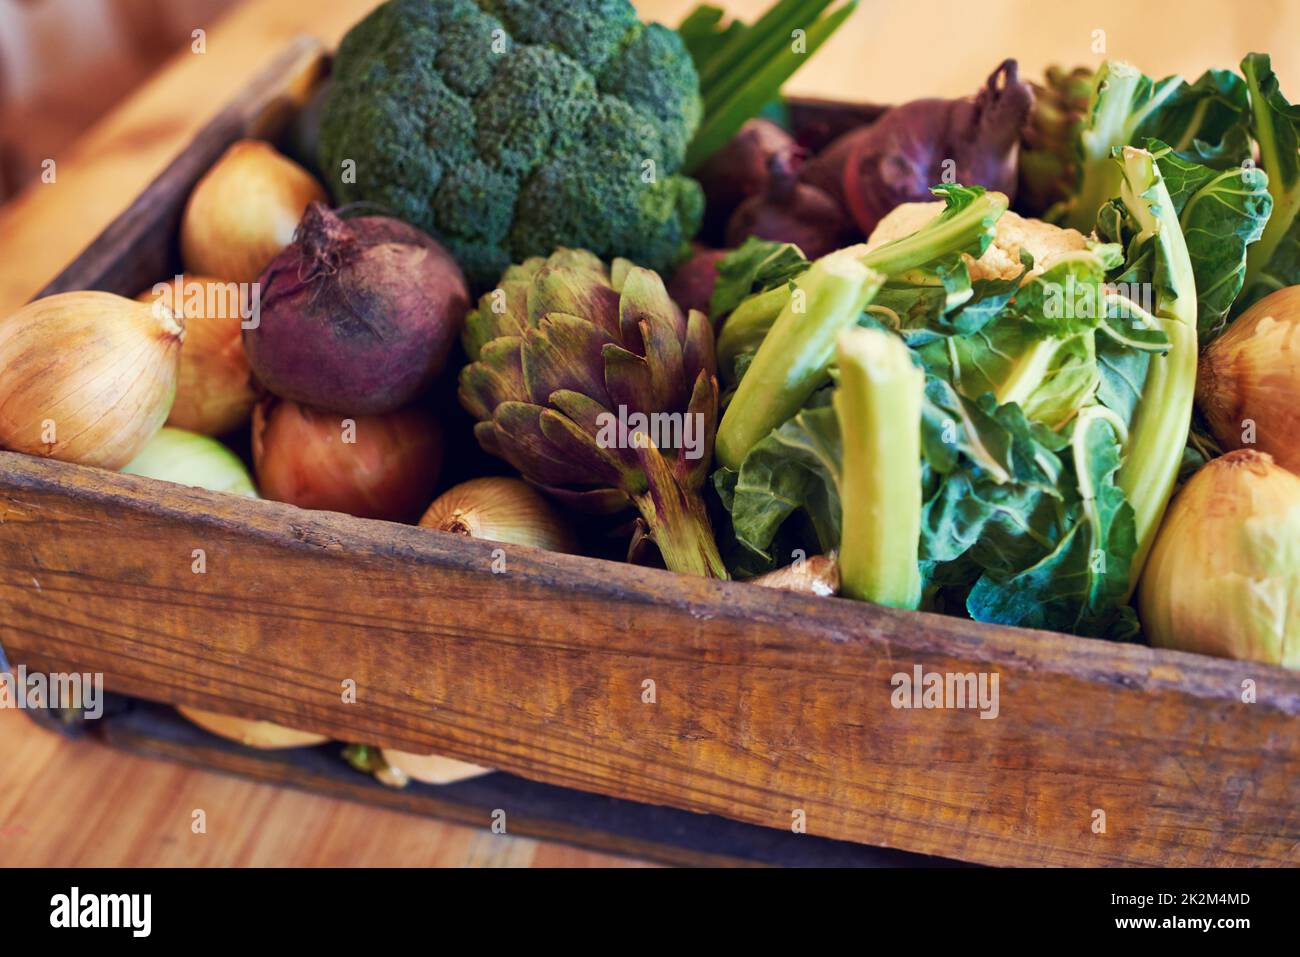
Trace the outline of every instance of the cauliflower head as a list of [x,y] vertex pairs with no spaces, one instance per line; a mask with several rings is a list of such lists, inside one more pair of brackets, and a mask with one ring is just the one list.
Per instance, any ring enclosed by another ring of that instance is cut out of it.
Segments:
[[[965,255],[972,279],[1006,280],[1016,277],[1022,272],[1020,253],[1022,249],[1033,255],[1034,267],[1025,275],[1026,280],[1044,271],[1063,256],[1088,248],[1088,238],[1074,229],[1063,228],[1035,219],[1027,219],[1007,210],[997,219],[995,239],[979,259]],[[881,219],[865,245],[868,251],[889,242],[910,235],[943,212],[946,205],[942,202],[902,203]]]
[[642,24],[629,0],[390,0],[352,28],[339,47],[321,125],[320,163],[339,203],[368,202],[429,232],[452,252],[475,287],[490,286],[510,264],[563,246],[584,248],[604,258],[621,256],[658,271],[671,267],[699,226],[704,200],[698,183],[678,173],[702,111],[695,68],[678,34],[658,24]]

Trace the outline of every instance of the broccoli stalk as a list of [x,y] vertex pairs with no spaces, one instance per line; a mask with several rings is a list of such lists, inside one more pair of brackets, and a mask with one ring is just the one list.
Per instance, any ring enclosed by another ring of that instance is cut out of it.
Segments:
[[745,299],[726,319],[717,339],[717,352],[718,368],[728,376],[733,375],[736,359],[740,354],[757,350],[790,298],[789,284],[770,289]]
[[[949,198],[950,207],[916,232],[864,253],[861,247],[850,247],[821,258],[795,280],[793,294],[786,286],[768,291],[743,302],[726,322],[719,340],[719,354],[735,356],[741,340],[763,339],[723,418],[717,434],[717,456],[723,466],[737,470],[752,447],[793,415],[828,378],[837,335],[856,320],[884,280],[962,252],[981,253],[1009,202],[1003,194],[953,188]],[[778,301],[784,306],[763,336],[763,328]],[[728,330],[741,317],[734,333]]]
[[884,278],[842,251],[819,259],[794,282],[795,287],[759,348],[724,415],[717,437],[716,454],[722,465],[738,470],[750,449],[776,427],[798,412],[810,395],[829,380],[829,369],[838,333],[855,323],[882,283]]
[[917,608],[922,593],[918,559],[922,502],[922,486],[920,441],[924,376],[901,339],[880,329],[856,328],[841,333],[838,342],[839,382],[832,399],[843,444],[840,480],[842,516],[839,562],[842,593],[848,597],[900,608]]
[[1127,146],[1121,150],[1123,181],[1118,195],[1141,229],[1137,242],[1150,241],[1156,244],[1156,293],[1155,314],[1170,342],[1168,353],[1152,356],[1117,479],[1135,514],[1137,548],[1130,571],[1129,595],[1135,586],[1172,492],[1189,434],[1197,371],[1197,302],[1194,276],[1187,248],[1171,199],[1151,152]]
[[1070,204],[1067,225],[1087,234],[1093,229],[1099,209],[1120,192],[1121,173],[1111,157],[1113,149],[1134,143],[1141,125],[1177,93],[1182,81],[1177,75],[1155,83],[1134,67],[1121,61],[1107,61],[1097,73],[1090,103],[1087,124],[1078,137],[1081,155],[1079,191]]

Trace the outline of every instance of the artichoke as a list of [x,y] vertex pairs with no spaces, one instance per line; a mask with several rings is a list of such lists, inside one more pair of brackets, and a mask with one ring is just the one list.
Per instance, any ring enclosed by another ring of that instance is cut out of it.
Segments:
[[589,251],[560,249],[548,258],[533,258],[509,268],[467,317],[463,343],[471,361],[460,375],[460,401],[477,421],[475,435],[484,450],[507,461],[527,479],[564,504],[587,511],[610,515],[635,506],[643,523],[634,542],[653,541],[671,570],[719,578],[728,577],[712,533],[701,490],[711,465],[718,404],[713,333],[708,319],[696,310],[683,317],[657,273],[617,258],[610,268]]
[[1093,71],[1085,67],[1077,67],[1069,71],[1054,65],[1047,69],[1044,86],[1033,82],[1034,105],[1022,134],[1022,147],[1019,170],[1019,202],[1024,211],[1032,215],[1041,216],[1057,203],[1069,198],[1077,187],[1078,171],[1077,145],[1078,136],[1087,115],[1094,78]]

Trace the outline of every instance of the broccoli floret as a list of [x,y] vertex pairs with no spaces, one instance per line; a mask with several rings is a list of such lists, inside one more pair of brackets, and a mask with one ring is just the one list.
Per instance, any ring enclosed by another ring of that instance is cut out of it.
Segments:
[[493,81],[474,103],[479,125],[478,148],[483,159],[509,172],[526,176],[550,156],[582,150],[581,132],[596,101],[595,80],[577,63],[550,49],[536,46],[519,46],[502,62]]
[[[511,249],[552,249],[562,246],[573,246],[587,250],[606,249],[635,250],[624,257],[650,268],[665,269],[680,257],[699,224],[703,209],[703,193],[696,181],[677,175],[651,182],[643,180],[639,160],[624,156],[576,167],[561,158],[542,167],[521,189],[509,243]],[[594,217],[589,211],[599,208],[602,212]]]
[[691,137],[700,122],[702,110],[700,99],[695,92],[698,82],[694,66],[688,57],[682,57],[683,43],[676,33],[658,24],[647,26],[621,54],[609,63],[600,78],[600,90],[625,101],[642,114],[653,117],[671,157],[674,169],[680,165]]
[[466,96],[473,97],[483,92],[491,82],[498,64],[514,45],[512,37],[500,21],[467,1],[454,3],[454,8],[444,17],[440,37],[440,46],[435,58],[436,68],[451,88]]
[[546,45],[576,61],[588,71],[597,72],[614,55],[632,32],[642,29],[634,8],[627,0],[587,0],[577,3],[566,0],[483,0],[481,6],[496,16],[520,43]]
[[370,202],[430,233],[451,250],[476,288],[493,284],[504,266],[566,246],[585,248],[606,259],[621,256],[662,272],[672,266],[699,225],[704,201],[698,185],[678,172],[702,112],[696,72],[678,35],[662,26],[641,24],[629,0],[389,0],[353,28],[339,47],[321,127],[320,160],[338,202]]

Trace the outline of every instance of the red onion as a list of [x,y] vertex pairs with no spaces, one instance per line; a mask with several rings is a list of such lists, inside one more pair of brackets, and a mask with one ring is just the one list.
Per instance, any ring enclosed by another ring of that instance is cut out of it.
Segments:
[[273,260],[260,277],[261,308],[259,325],[244,331],[244,346],[256,377],[276,395],[318,407],[355,415],[379,414],[400,408],[424,390],[443,367],[460,330],[470,301],[465,279],[451,256],[423,232],[398,220],[376,216],[343,220],[321,203],[311,203],[298,227],[295,240]]

